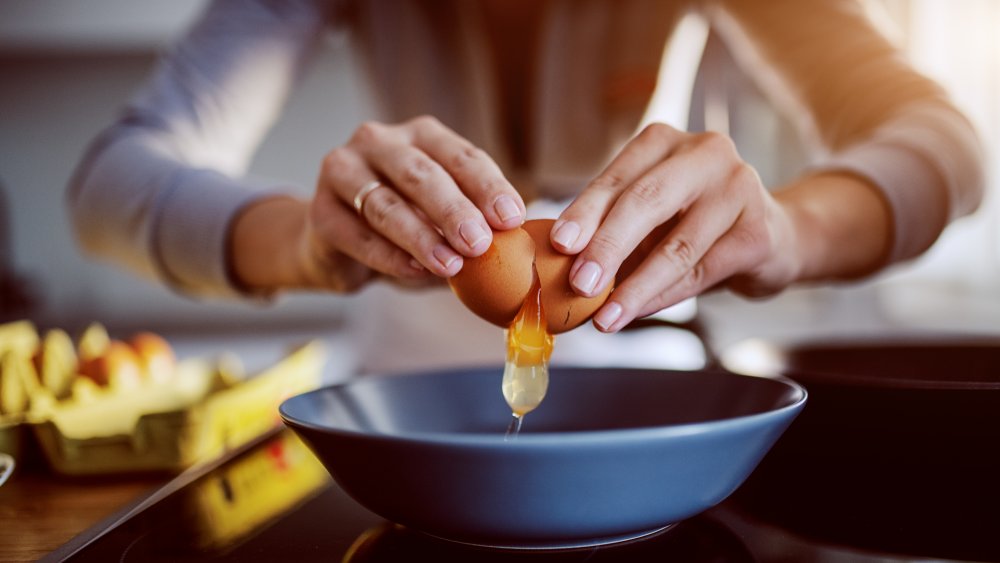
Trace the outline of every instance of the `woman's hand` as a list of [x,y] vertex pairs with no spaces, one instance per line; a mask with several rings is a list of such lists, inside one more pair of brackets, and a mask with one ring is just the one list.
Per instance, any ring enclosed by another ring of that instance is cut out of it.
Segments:
[[[502,173],[496,163],[484,152],[431,117],[419,117],[402,124],[365,123],[358,128],[347,144],[331,151],[323,160],[315,194],[307,208],[293,211],[286,200],[286,214],[298,213],[300,230],[284,234],[286,256],[293,246],[297,264],[287,264],[281,280],[259,278],[271,276],[259,268],[240,266],[239,224],[234,231],[232,266],[238,280],[250,287],[273,286],[322,288],[343,292],[355,290],[374,276],[385,275],[404,284],[418,284],[455,275],[462,268],[463,258],[481,255],[491,246],[493,229],[502,230],[517,227],[524,221],[526,211],[522,198]],[[250,210],[242,216],[265,213],[261,210]],[[277,202],[270,202],[270,210],[276,210]],[[288,218],[289,231],[296,220]],[[256,247],[269,244],[258,239]]]
[[550,234],[555,247],[568,254],[579,254],[570,271],[571,286],[581,295],[592,296],[617,279],[617,286],[593,321],[600,330],[614,333],[637,317],[648,315],[721,284],[747,296],[766,296],[780,291],[794,281],[832,276],[851,276],[866,272],[882,259],[889,237],[888,212],[874,188],[858,178],[834,174],[805,178],[775,197],[766,190],[754,169],[739,157],[731,140],[717,133],[689,134],[662,124],[653,124],[640,133],[561,215]]

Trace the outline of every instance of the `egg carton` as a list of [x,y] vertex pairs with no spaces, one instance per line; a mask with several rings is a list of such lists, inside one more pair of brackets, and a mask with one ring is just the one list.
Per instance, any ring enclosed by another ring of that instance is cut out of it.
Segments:
[[[146,472],[176,472],[239,447],[279,426],[278,405],[287,397],[316,388],[321,383],[325,352],[322,342],[313,341],[295,349],[268,369],[247,377],[231,356],[212,362],[198,358],[183,360],[158,378],[142,378],[126,372],[116,372],[102,385],[84,376],[45,378],[38,375],[39,354],[32,356],[23,351],[38,348],[43,339],[30,340],[26,328],[31,326],[23,322],[0,325],[0,374],[6,381],[8,394],[5,414],[0,415],[0,450],[19,458],[35,452],[57,473],[71,475]],[[17,346],[10,337],[11,333],[17,336]],[[86,346],[86,334],[80,342]]]

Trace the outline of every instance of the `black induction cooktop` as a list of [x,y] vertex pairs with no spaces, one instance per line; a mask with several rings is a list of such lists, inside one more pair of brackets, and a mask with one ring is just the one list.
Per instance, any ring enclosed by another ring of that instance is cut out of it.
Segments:
[[[290,431],[281,431],[217,464],[183,474],[155,494],[85,532],[45,558],[50,561],[337,561],[353,563],[399,561],[484,561],[628,562],[632,561],[735,562],[847,561],[864,562],[927,560],[928,556],[918,553],[885,553],[799,536],[778,525],[758,520],[732,499],[700,515],[677,524],[653,536],[623,544],[569,551],[502,551],[453,543],[395,525],[363,508],[338,487],[311,453]],[[949,561],[940,554],[930,554],[937,561]]]

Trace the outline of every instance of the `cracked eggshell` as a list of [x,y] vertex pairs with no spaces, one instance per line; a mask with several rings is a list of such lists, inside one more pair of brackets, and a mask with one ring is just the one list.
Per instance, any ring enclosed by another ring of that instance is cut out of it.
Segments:
[[606,300],[611,291],[610,285],[601,295],[590,298],[580,296],[574,292],[569,284],[569,271],[575,257],[562,254],[552,247],[549,236],[554,220],[530,220],[520,228],[494,233],[494,242],[486,253],[479,257],[465,259],[462,270],[448,282],[463,304],[480,317],[502,328],[507,328],[516,316],[525,301],[533,283],[532,263],[537,270],[542,293],[542,304],[550,334],[557,334],[571,330],[587,321]]
[[550,219],[527,221],[522,227],[535,242],[535,265],[538,273],[542,296],[542,307],[545,314],[549,332],[553,335],[569,331],[588,321],[607,299],[613,289],[611,284],[601,293],[593,297],[584,297],[577,294],[569,284],[569,271],[576,257],[560,253],[550,243],[550,232],[555,221]]

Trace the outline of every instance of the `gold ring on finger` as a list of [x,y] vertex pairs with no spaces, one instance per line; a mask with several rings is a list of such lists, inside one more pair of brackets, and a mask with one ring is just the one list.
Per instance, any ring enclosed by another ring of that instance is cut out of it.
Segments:
[[378,180],[373,180],[368,182],[361,187],[353,198],[353,206],[359,215],[363,215],[363,205],[369,194],[380,187],[387,187]]

